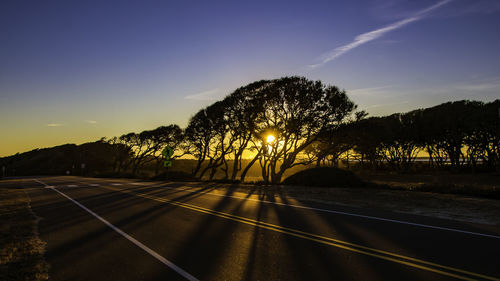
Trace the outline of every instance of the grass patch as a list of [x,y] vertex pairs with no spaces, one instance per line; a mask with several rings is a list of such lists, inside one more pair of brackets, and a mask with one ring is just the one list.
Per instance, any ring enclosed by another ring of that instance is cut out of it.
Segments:
[[306,186],[325,187],[364,187],[366,184],[353,173],[349,171],[331,167],[320,167],[318,168],[313,168],[301,171],[298,172],[286,178],[283,182],[284,185]]
[[37,231],[37,219],[30,209],[30,200],[26,193],[20,189],[12,189],[0,188],[0,280],[9,280],[13,281],[22,280],[48,280],[48,265],[44,260],[43,255],[45,247],[45,243],[38,238]]

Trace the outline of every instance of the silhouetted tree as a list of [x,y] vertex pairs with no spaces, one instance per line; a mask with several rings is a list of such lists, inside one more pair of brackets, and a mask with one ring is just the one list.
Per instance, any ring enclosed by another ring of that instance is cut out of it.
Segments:
[[225,164],[225,178],[228,178],[228,169],[226,156],[232,152],[235,140],[235,136],[230,129],[228,118],[226,112],[229,105],[226,99],[215,103],[205,109],[202,117],[206,119],[209,125],[207,129],[210,131],[211,138],[208,147],[206,155],[208,162],[205,168],[200,173],[199,177],[202,178],[206,172],[210,170],[209,179],[213,179],[218,168]]
[[[232,155],[233,164],[231,176],[232,180],[236,179],[237,173],[242,169],[241,164],[244,151],[252,150],[250,143],[252,139],[256,134],[258,119],[263,111],[263,105],[262,92],[272,83],[268,80],[261,80],[240,88],[236,90],[224,99],[226,106],[225,115],[230,132],[234,140],[233,144]],[[258,151],[241,174],[241,181],[243,181],[248,170],[257,159]]]
[[464,142],[467,148],[466,152],[469,165],[474,169],[475,169],[479,159],[491,169],[499,166],[500,156],[500,100],[495,100],[494,102],[483,104],[485,103],[474,104],[474,110],[471,110],[468,120],[470,122],[469,129]]
[[120,173],[127,170],[128,166],[132,163],[134,154],[131,148],[121,139],[117,137],[110,138],[106,141],[111,145],[112,149],[112,171]]
[[[228,178],[227,157],[231,156],[234,161],[231,178],[234,179],[241,168],[241,159],[245,150],[254,150],[255,156],[243,171],[241,177],[244,178],[249,168],[258,160],[261,164],[263,178],[267,182],[279,183],[284,172],[293,166],[310,163],[311,159],[307,159],[300,154],[308,146],[317,139],[318,133],[329,127],[338,125],[355,109],[355,105],[348,99],[344,92],[333,86],[325,86],[319,81],[314,82],[302,77],[286,77],[279,79],[258,81],[238,89],[222,101],[216,103],[202,110],[192,117],[186,130],[186,137],[191,147],[190,152],[197,158],[197,165],[193,171],[195,175],[200,171],[200,178],[210,169],[210,178],[213,177],[217,168],[224,165],[223,170]],[[276,138],[275,142],[267,143],[266,139],[268,134],[273,134]]]
[[450,165],[455,169],[467,163],[464,151],[467,136],[475,135],[475,127],[480,124],[474,124],[473,118],[474,114],[482,109],[482,102],[470,101],[463,101],[449,102],[430,108],[425,109],[420,113],[421,131],[422,140],[431,160],[441,166],[445,165],[445,161],[449,161]]
[[346,120],[346,123],[339,125],[331,126],[320,132],[318,135],[317,141],[312,143],[305,151],[310,154],[309,158],[316,160],[316,166],[318,167],[322,164],[320,163],[329,162],[332,166],[337,167],[341,156],[354,148],[354,144],[350,125],[360,121],[368,115],[365,111],[359,111],[354,113],[354,120]]
[[[261,164],[263,178],[265,182],[279,183],[285,171],[293,166],[309,164],[310,160],[300,155],[306,147],[317,140],[319,133],[329,127],[339,125],[357,107],[348,98],[345,93],[334,86],[325,86],[319,81],[312,81],[302,77],[287,77],[274,80],[262,93],[264,109],[257,120],[256,127],[260,132],[262,152],[259,160]],[[275,135],[275,140],[269,144],[266,140],[268,134]]]
[[174,150],[174,153],[171,157],[172,160],[184,156],[187,152],[181,149],[181,147],[184,142],[184,132],[177,124],[172,124],[167,126],[161,126],[151,131],[150,136],[151,139],[155,148],[151,156],[156,160],[155,171],[156,176],[159,173],[160,169],[163,164],[163,157],[161,152],[168,146]]
[[416,120],[413,112],[403,114],[395,114],[377,119],[381,124],[382,129],[379,133],[381,136],[381,156],[386,160],[388,164],[397,169],[410,167],[417,156],[420,149]]
[[212,144],[216,134],[214,130],[212,130],[210,121],[207,117],[206,108],[198,112],[192,117],[191,117],[188,125],[185,131],[185,137],[187,144],[187,151],[196,158],[197,163],[195,167],[192,172],[193,175],[196,176],[200,170],[204,161],[207,159],[207,156],[210,152],[210,147]]

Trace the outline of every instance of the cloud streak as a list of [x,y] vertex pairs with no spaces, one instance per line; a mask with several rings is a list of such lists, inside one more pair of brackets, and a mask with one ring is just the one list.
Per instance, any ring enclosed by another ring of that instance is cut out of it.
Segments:
[[375,108],[383,107],[387,107],[397,105],[407,104],[411,102],[407,100],[403,101],[397,102],[382,104],[378,104],[367,106],[366,109]]
[[215,94],[220,90],[218,89],[214,89],[210,90],[187,96],[184,97],[184,99],[193,100],[213,100],[215,99],[214,94]]
[[45,125],[48,127],[60,127],[65,125],[61,123],[60,123],[50,123]]
[[443,0],[435,4],[420,11],[414,15],[384,27],[368,32],[359,35],[355,37],[354,41],[348,44],[338,47],[327,53],[319,57],[320,62],[316,64],[309,65],[310,68],[316,68],[325,64],[335,59],[349,51],[355,48],[374,40],[379,38],[387,33],[401,28],[413,22],[420,20],[424,17],[431,12],[452,1],[453,0]]
[[382,86],[373,87],[365,88],[359,88],[350,90],[346,90],[349,95],[358,96],[364,96],[377,94],[378,97],[380,93],[384,93],[388,91],[388,89],[392,89],[396,87],[396,85],[386,85]]

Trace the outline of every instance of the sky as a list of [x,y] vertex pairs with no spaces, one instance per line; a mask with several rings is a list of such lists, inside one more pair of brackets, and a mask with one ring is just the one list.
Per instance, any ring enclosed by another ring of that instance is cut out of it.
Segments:
[[257,80],[299,75],[344,89],[352,100],[373,117],[433,106],[448,101],[465,99],[491,101],[500,98],[500,0],[431,0],[271,1],[216,1],[146,1],[77,0],[45,1],[4,0],[0,4],[0,157],[39,148],[71,143],[81,143],[154,128],[174,123],[184,127],[194,113],[240,87]]

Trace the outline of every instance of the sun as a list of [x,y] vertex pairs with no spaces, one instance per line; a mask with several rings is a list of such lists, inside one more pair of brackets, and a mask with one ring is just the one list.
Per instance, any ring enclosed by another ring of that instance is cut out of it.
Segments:
[[266,142],[269,143],[273,143],[275,140],[275,136],[271,135],[268,135],[266,139]]

